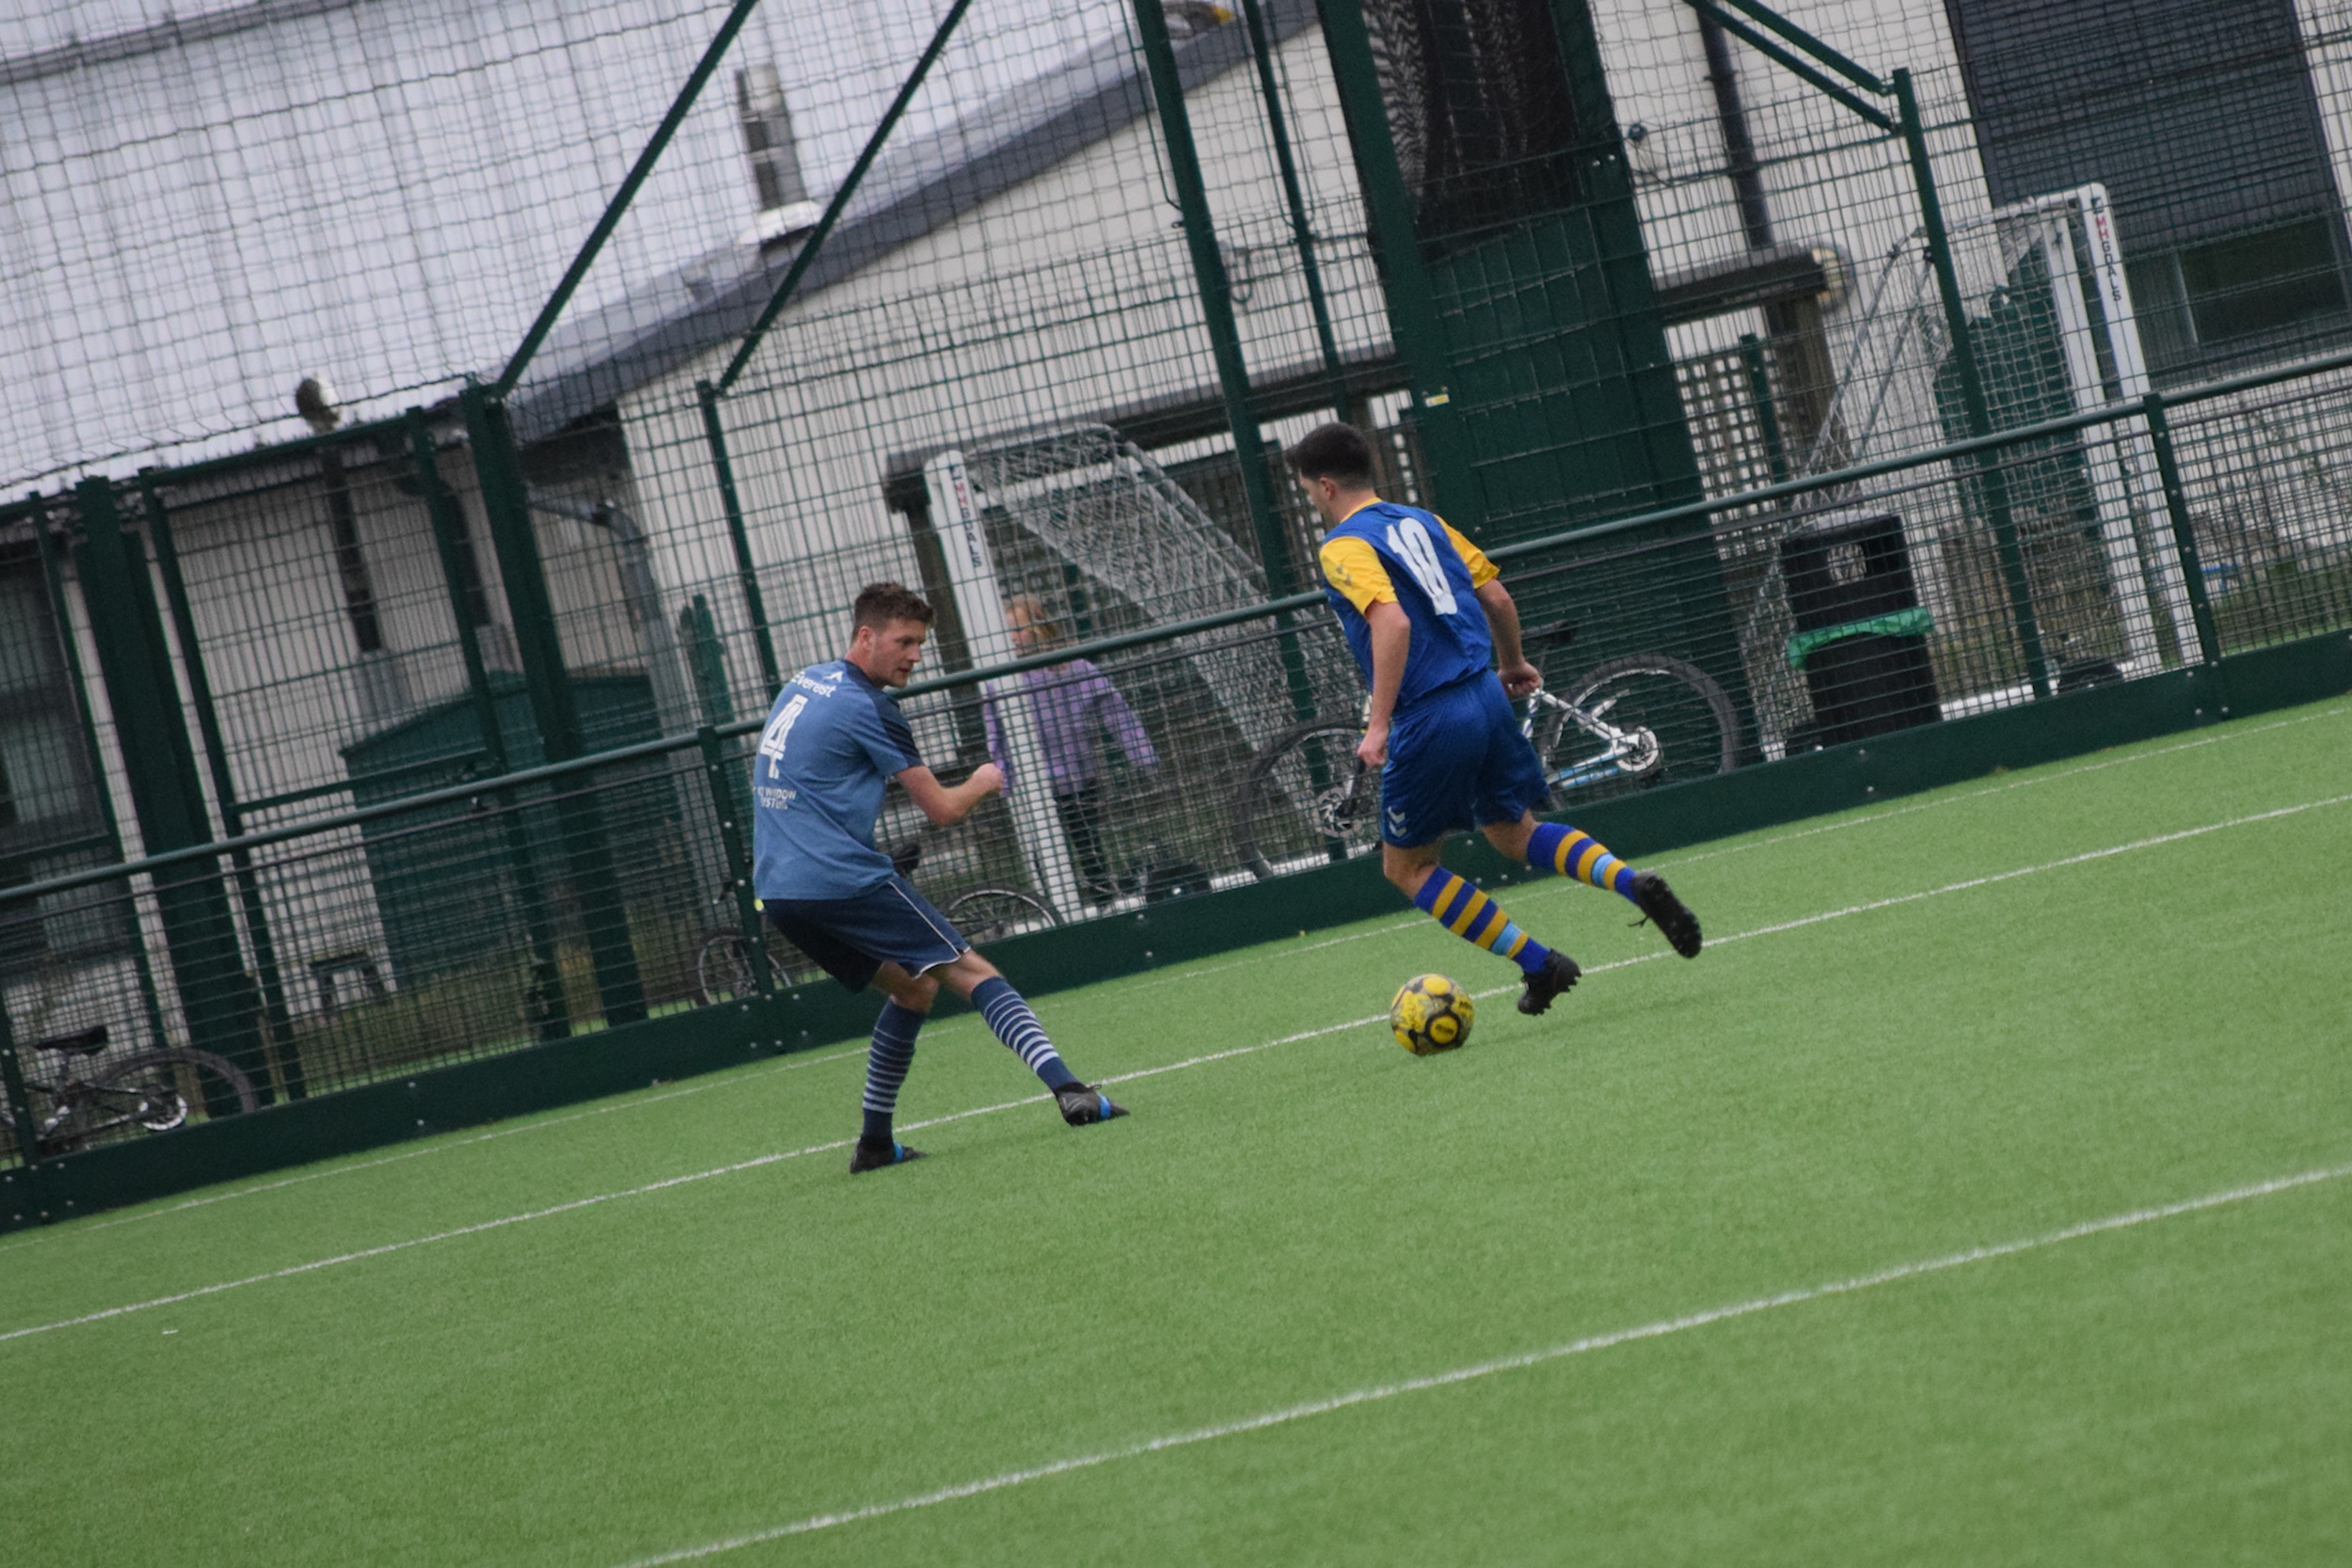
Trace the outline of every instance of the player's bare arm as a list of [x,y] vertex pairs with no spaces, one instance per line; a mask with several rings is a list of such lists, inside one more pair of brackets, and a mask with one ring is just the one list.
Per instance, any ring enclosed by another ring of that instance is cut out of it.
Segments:
[[1475,588],[1474,594],[1485,613],[1496,651],[1499,675],[1507,693],[1514,698],[1524,698],[1542,687],[1542,675],[1523,655],[1520,621],[1512,596],[1498,578]]
[[1378,768],[1386,762],[1389,734],[1409,651],[1411,634],[1410,620],[1398,604],[1390,601],[1374,603],[1365,613],[1370,626],[1374,658],[1374,676],[1365,734],[1356,752],[1366,767]]
[[1005,778],[996,764],[984,763],[961,784],[952,786],[942,784],[929,767],[916,765],[893,776],[933,826],[948,827],[961,821],[986,798],[1002,790]]

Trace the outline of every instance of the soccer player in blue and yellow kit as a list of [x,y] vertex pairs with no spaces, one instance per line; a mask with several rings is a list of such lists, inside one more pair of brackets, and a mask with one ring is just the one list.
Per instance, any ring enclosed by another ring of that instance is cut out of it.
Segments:
[[1655,872],[1635,872],[1575,828],[1537,821],[1532,810],[1549,796],[1544,771],[1510,705],[1538,689],[1542,677],[1522,653],[1517,609],[1495,566],[1470,541],[1430,512],[1381,500],[1374,491],[1370,444],[1350,425],[1326,423],[1284,454],[1329,528],[1319,553],[1327,595],[1373,691],[1359,759],[1380,769],[1384,874],[1420,908],[1471,942],[1518,963],[1526,981],[1518,1010],[1539,1015],[1580,977],[1574,960],[1526,935],[1490,898],[1439,864],[1445,834],[1476,826],[1502,853],[1618,893],[1636,905],[1686,958],[1701,950],[1699,923]]
[[1078,1079],[1063,1062],[1025,1001],[874,844],[874,826],[889,782],[897,781],[931,822],[945,826],[960,821],[1004,783],[995,764],[983,764],[961,785],[944,785],[919,758],[911,730],[885,688],[907,684],[935,615],[930,604],[898,583],[865,587],[854,603],[852,641],[842,658],[800,671],[779,693],[753,762],[755,888],[771,926],[854,992],[874,985],[889,996],[873,1031],[864,1103],[864,1127],[850,1165],[853,1174],[921,1157],[892,1134],[897,1095],[911,1065],[917,1033],[943,983],[970,1001],[998,1037],[1045,1084],[1069,1125],[1083,1126],[1126,1115],[1125,1109]]

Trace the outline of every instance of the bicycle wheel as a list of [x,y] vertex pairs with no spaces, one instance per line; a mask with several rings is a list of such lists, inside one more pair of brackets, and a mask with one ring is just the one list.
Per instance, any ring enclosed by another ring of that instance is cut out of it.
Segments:
[[1354,752],[1363,735],[1362,726],[1347,721],[1317,721],[1295,727],[1268,745],[1245,776],[1232,807],[1235,845],[1242,863],[1259,879],[1331,858],[1334,844],[1346,858],[1365,853],[1378,847],[1378,775],[1359,763]]
[[[1620,770],[1585,782],[1554,785],[1554,809],[1564,809],[1572,801],[1585,801],[1731,770],[1738,759],[1739,721],[1730,699],[1713,679],[1692,664],[1662,655],[1636,654],[1609,660],[1580,677],[1566,689],[1566,701],[1575,707],[1643,740]],[[1604,752],[1604,745],[1555,708],[1540,719],[1534,738],[1548,776],[1556,779]]]
[[187,1121],[191,1105],[182,1087],[181,1069],[193,1073],[198,1082],[199,1104],[209,1097],[201,1091],[215,1084],[235,1100],[240,1110],[247,1113],[259,1108],[259,1099],[248,1076],[235,1064],[217,1054],[189,1048],[167,1048],[136,1054],[114,1065],[90,1081],[90,1088],[101,1097],[106,1113],[133,1121],[151,1132],[169,1131]]
[[1059,925],[1061,920],[1049,902],[1023,890],[1000,887],[972,889],[950,901],[943,911],[969,942],[978,943]]
[[[740,930],[720,930],[707,935],[697,958],[696,969],[699,1000],[706,1006],[722,1004],[757,993],[757,986],[750,949]],[[781,990],[791,984],[786,968],[771,944],[767,955],[772,988]],[[771,933],[770,943],[781,940]]]

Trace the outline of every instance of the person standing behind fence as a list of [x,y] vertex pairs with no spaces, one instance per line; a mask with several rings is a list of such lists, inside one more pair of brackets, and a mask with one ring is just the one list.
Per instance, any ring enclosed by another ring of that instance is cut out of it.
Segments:
[[[1022,676],[1055,803],[1085,896],[1097,906],[1110,902],[1118,891],[1103,840],[1104,792],[1101,734],[1108,732],[1130,766],[1146,774],[1156,772],[1159,760],[1142,722],[1105,675],[1089,659],[1078,657],[1029,671]],[[1040,599],[1025,594],[1006,600],[1006,617],[1018,654],[1025,657],[1045,652],[1066,640]],[[1015,771],[1008,753],[994,697],[983,707],[989,752],[1012,787]]]

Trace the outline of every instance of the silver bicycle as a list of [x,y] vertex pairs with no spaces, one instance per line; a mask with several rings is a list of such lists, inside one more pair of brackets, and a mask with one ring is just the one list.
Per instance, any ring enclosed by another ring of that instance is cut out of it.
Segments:
[[[1645,653],[1612,658],[1554,689],[1541,689],[1527,699],[1521,728],[1543,764],[1551,810],[1727,770],[1736,766],[1739,741],[1737,711],[1719,684],[1696,666],[1666,655]],[[1377,775],[1355,755],[1365,730],[1359,719],[1310,721],[1277,737],[1263,750],[1239,785],[1232,812],[1241,863],[1262,879],[1286,869],[1368,852],[1379,844]],[[1529,632],[1529,644],[1562,635],[1558,627]]]

